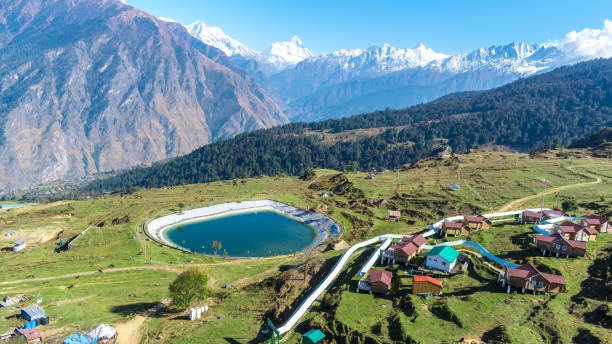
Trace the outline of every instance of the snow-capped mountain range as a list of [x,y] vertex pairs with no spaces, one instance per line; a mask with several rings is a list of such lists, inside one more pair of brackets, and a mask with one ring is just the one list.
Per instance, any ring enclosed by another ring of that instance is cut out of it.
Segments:
[[499,86],[517,79],[565,65],[599,57],[605,58],[612,57],[612,21],[606,19],[602,29],[587,29],[570,32],[562,39],[533,44],[517,43],[481,48],[466,53],[451,55],[438,52],[421,44],[413,48],[398,48],[387,44],[361,49],[343,49],[320,55],[313,55],[298,36],[293,36],[289,41],[273,43],[267,51],[257,52],[227,35],[220,28],[208,26],[201,21],[186,26],[187,30],[195,37],[207,44],[216,47],[231,57],[279,101],[293,120],[315,120],[352,115],[356,113],[372,111],[388,107],[401,107],[431,100],[452,92],[485,89]]
[[[289,41],[273,43],[267,51],[260,53],[248,47],[225,33],[220,27],[208,26],[205,22],[197,21],[193,23],[185,26],[188,32],[196,38],[209,45],[219,49],[229,56],[237,56],[248,59],[252,59],[260,63],[264,63],[274,66],[277,71],[289,67],[314,56],[310,50],[304,47],[302,40],[295,34]],[[174,20],[167,18],[159,18],[165,21],[171,22]]]

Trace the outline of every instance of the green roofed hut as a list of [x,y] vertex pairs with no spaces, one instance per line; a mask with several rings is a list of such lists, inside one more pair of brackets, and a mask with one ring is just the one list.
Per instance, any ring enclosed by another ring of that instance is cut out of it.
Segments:
[[317,329],[312,329],[302,335],[302,343],[305,344],[315,344],[324,343],[325,335],[321,330]]
[[426,259],[425,264],[427,268],[432,269],[439,270],[447,272],[451,272],[455,265],[460,254],[455,249],[450,246],[444,245],[435,247],[425,255]]

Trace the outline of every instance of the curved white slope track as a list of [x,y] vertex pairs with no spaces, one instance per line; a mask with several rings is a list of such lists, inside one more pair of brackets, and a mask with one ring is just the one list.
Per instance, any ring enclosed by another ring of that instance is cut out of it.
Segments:
[[[367,270],[373,265],[382,249],[387,248],[393,239],[400,239],[407,235],[399,234],[384,234],[356,244],[350,247],[340,258],[336,263],[331,271],[325,278],[298,307],[286,322],[276,330],[282,335],[290,331],[307,312],[317,298],[323,294],[332,284],[344,268],[347,262],[356,251],[364,247],[383,241],[381,247],[376,250],[360,271]],[[495,261],[508,266],[517,266],[511,263],[504,264],[499,262],[504,260],[491,254],[478,244],[462,240],[443,243],[435,246],[448,245],[454,246],[459,245],[466,244],[476,248],[482,253],[500,259]],[[421,233],[425,238],[434,235],[441,227],[443,222],[450,221],[462,220],[464,216],[454,216],[439,221],[431,225],[427,231]],[[540,211],[540,208],[527,209],[486,214],[482,215],[490,219],[501,218],[521,214],[524,210],[533,211]],[[425,248],[432,249],[434,246],[426,245]]]

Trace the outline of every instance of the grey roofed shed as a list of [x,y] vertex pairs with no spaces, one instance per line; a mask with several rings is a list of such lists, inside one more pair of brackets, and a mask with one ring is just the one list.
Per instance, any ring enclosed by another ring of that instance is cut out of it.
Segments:
[[22,318],[23,318],[29,321],[41,319],[45,317],[45,313],[44,309],[37,305],[33,305],[22,308],[21,313]]

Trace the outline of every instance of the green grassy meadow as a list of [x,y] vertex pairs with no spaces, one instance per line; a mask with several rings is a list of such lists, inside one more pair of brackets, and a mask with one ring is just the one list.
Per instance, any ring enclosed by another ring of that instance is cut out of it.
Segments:
[[[479,152],[460,156],[460,160],[425,160],[417,167],[399,172],[378,173],[374,180],[366,172],[345,173],[346,183],[338,186],[329,181],[336,171],[318,170],[314,179],[305,181],[295,177],[275,176],[153,189],[76,201],[63,201],[0,212],[0,295],[40,296],[52,323],[41,330],[48,339],[57,340],[72,332],[93,327],[100,323],[121,324],[167,299],[169,284],[178,273],[189,267],[199,267],[209,273],[209,298],[200,302],[210,305],[210,312],[200,321],[190,322],[180,313],[165,311],[147,319],[141,329],[141,343],[187,343],[205,337],[209,343],[246,343],[255,341],[265,317],[271,317],[279,324],[343,251],[318,252],[323,267],[309,279],[293,278],[290,274],[305,260],[301,254],[255,259],[226,259],[186,253],[163,246],[145,237],[141,226],[148,219],[180,211],[230,201],[254,199],[273,199],[304,209],[326,205],[328,215],[345,228],[342,238],[350,244],[384,233],[413,233],[421,231],[430,223],[446,216],[495,211],[516,200],[542,192],[542,177],[553,182],[545,200],[546,206],[559,206],[564,199],[574,199],[579,203],[577,214],[612,208],[612,161],[592,158],[580,153],[552,152],[531,157],[525,154]],[[597,323],[596,309],[605,303],[605,288],[589,287],[593,275],[599,274],[612,247],[609,233],[590,245],[588,256],[578,259],[534,258],[537,262],[562,273],[568,281],[568,292],[557,295],[507,295],[496,282],[496,274],[474,258],[472,267],[468,274],[444,279],[444,296],[425,299],[409,295],[411,279],[400,267],[390,267],[399,273],[393,295],[384,298],[353,293],[352,276],[368,253],[355,259],[330,291],[330,297],[317,303],[298,326],[296,332],[318,324],[334,336],[386,342],[413,340],[417,342],[449,342],[482,338],[501,325],[505,326],[503,333],[517,343],[571,342],[588,335],[611,342],[610,330]],[[533,234],[529,227],[505,224],[472,236],[471,240],[479,242],[491,252],[511,261],[520,261],[538,254],[529,243]],[[70,251],[53,253],[59,238],[67,239],[89,228]],[[18,253],[9,252],[12,241],[21,237],[28,238],[28,249]],[[402,210],[402,221],[393,224],[385,220],[390,207]],[[0,332],[21,324],[18,319],[0,320]],[[520,202],[517,206],[539,206],[540,196]],[[17,313],[15,308],[0,308],[1,319]],[[329,186],[329,198],[312,184]],[[299,334],[289,335],[287,343],[299,343]],[[456,316],[455,320],[445,319],[440,310]],[[451,182],[462,186],[457,192],[449,190]],[[609,270],[602,275],[609,278]]]

